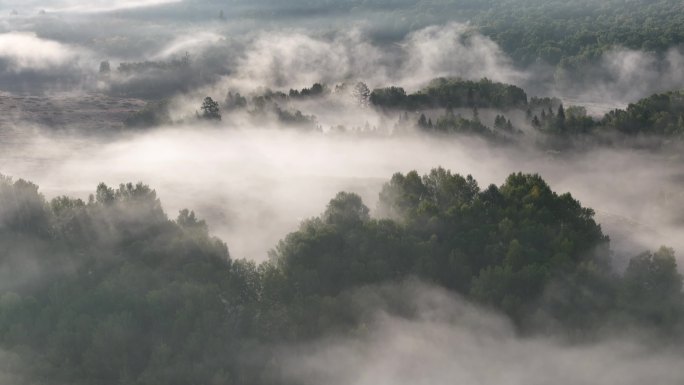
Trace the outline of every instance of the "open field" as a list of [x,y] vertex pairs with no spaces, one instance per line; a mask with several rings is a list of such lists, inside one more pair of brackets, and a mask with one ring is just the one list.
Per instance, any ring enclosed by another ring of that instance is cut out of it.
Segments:
[[74,93],[67,93],[36,95],[17,95],[0,92],[0,127],[5,128],[12,127],[20,122],[24,125],[33,125],[51,127],[58,129],[92,131],[103,133],[122,129],[124,119],[130,114],[141,109],[146,103],[141,99],[110,97],[102,94],[90,93],[86,94]]

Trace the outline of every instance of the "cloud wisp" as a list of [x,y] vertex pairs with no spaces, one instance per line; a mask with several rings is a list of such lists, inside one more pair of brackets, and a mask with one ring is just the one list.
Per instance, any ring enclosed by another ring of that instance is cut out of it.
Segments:
[[360,290],[357,296],[361,309],[384,309],[389,298],[401,299],[402,307],[413,309],[413,314],[407,317],[382,310],[369,311],[369,320],[362,329],[350,336],[327,338],[308,344],[284,348],[276,369],[278,375],[294,382],[303,384],[352,385],[405,385],[420,383],[440,385],[457,383],[478,385],[565,384],[618,384],[634,385],[648,383],[675,385],[684,381],[684,371],[677,369],[684,353],[679,349],[645,345],[633,337],[615,335],[601,340],[580,344],[569,344],[550,337],[523,338],[517,335],[508,320],[499,314],[478,307],[451,293],[419,283],[411,282],[398,285]]

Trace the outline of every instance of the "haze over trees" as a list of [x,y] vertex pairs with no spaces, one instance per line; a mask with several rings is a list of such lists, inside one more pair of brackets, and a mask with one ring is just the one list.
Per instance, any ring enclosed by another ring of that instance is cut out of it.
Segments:
[[684,148],[684,3],[680,0],[104,0],[52,0],[45,11],[34,1],[0,0],[12,13],[0,11],[0,385],[165,385],[514,384],[684,385],[684,258],[684,173],[680,167]]
[[[311,107],[305,102],[345,104],[350,96],[355,105],[364,109],[371,108],[378,113],[398,119],[398,125],[403,128],[394,132],[401,134],[403,129],[414,128],[426,133],[454,134],[477,136],[499,143],[529,145],[528,137],[535,137],[534,145],[559,149],[604,146],[644,146],[640,139],[648,139],[653,148],[680,141],[683,126],[681,92],[675,91],[652,95],[622,109],[613,110],[600,117],[590,117],[585,107],[577,105],[566,106],[557,98],[528,97],[527,93],[519,87],[486,79],[475,81],[458,78],[437,78],[418,91],[408,94],[401,87],[391,86],[369,90],[365,83],[359,82],[352,87],[344,83],[332,87],[319,83],[300,90],[290,89],[288,93],[267,89],[252,93],[247,97],[230,90],[222,104],[207,96],[196,115],[205,120],[222,120],[221,108],[229,115],[247,112],[257,122],[272,117],[285,126],[311,130],[321,130],[316,116],[299,110],[298,106]],[[149,102],[145,108],[129,116],[124,122],[127,127],[148,127],[172,124],[169,101]],[[497,115],[487,123],[480,118],[480,111],[494,111]],[[525,120],[513,123],[508,115],[524,112]]]
[[203,102],[201,106],[202,114],[200,115],[203,119],[210,120],[221,120],[221,116],[220,112],[219,103],[215,101],[210,97],[206,97]]
[[[0,346],[32,367],[6,365],[11,373],[28,382],[84,383],[280,383],[268,376],[269,356],[276,353],[268,345],[306,341],[333,332],[349,332],[359,328],[363,318],[349,302],[351,293],[358,288],[385,283],[399,284],[412,277],[460,293],[473,301],[496,308],[511,316],[520,330],[535,336],[551,325],[578,340],[590,339],[606,327],[641,327],[676,343],[684,337],[684,305],[681,276],[677,271],[673,250],[666,248],[636,256],[621,276],[611,269],[608,238],[593,218],[594,213],[567,194],[557,194],[537,175],[511,174],[501,186],[480,187],[475,179],[438,168],[423,176],[415,172],[393,175],[381,191],[378,210],[383,216],[375,219],[357,194],[342,192],[333,198],[320,216],[305,221],[275,246],[270,260],[261,264],[231,259],[225,244],[209,235],[207,225],[189,210],[181,210],[175,221],[168,218],[153,190],[142,184],[123,184],[114,189],[101,183],[87,202],[62,196],[47,202],[33,183],[4,177],[0,181],[0,232],[3,284],[0,299]],[[407,317],[399,299],[388,310]],[[260,359],[245,363],[241,358],[258,352]]]

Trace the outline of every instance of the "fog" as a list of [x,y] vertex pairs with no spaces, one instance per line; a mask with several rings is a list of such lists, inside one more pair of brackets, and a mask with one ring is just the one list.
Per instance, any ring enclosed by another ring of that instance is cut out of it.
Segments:
[[499,47],[489,39],[472,31],[467,25],[456,23],[440,26],[433,26],[415,31],[390,47],[376,45],[360,27],[328,36],[316,36],[301,31],[265,32],[256,37],[247,47],[229,81],[235,78],[249,82],[245,89],[261,86],[279,88],[300,88],[318,82],[332,84],[346,81],[363,80],[374,86],[397,84],[414,91],[435,77],[456,76],[469,79],[488,77],[497,81],[519,84],[525,79],[525,74],[516,70]]
[[[302,384],[351,384],[355,385],[386,384],[450,384],[455,383],[478,384],[617,384],[642,384],[647,381],[662,384],[680,384],[684,379],[684,371],[679,366],[684,353],[681,349],[643,345],[637,334],[623,335],[619,332],[588,344],[574,345],[549,337],[523,338],[517,335],[507,319],[493,312],[475,306],[452,294],[439,289],[414,282],[374,290],[361,291],[357,294],[358,308],[368,310],[366,327],[347,337],[335,337],[300,346],[283,348],[276,370],[278,376]],[[387,311],[388,304],[399,299],[417,315],[409,318]]]
[[143,181],[156,189],[171,216],[181,208],[193,209],[208,222],[213,232],[227,241],[233,256],[263,261],[269,249],[289,232],[295,230],[301,220],[320,214],[329,200],[341,190],[359,193],[370,208],[375,207],[381,186],[396,172],[415,170],[424,173],[439,165],[464,175],[472,174],[483,188],[492,183],[500,185],[511,172],[540,173],[556,192],[569,192],[585,206],[594,208],[605,232],[613,238],[613,248],[620,254],[618,260],[664,244],[684,250],[681,238],[677,237],[684,215],[681,209],[681,172],[675,159],[632,150],[597,150],[577,155],[559,155],[529,148],[493,147],[480,139],[464,137],[447,138],[416,135],[371,135],[308,133],[289,129],[219,126],[180,126],[136,134],[127,134],[112,140],[86,139],[73,134],[46,135],[37,130],[30,134],[6,134],[0,159],[3,174],[29,179],[39,185],[46,196],[72,195],[86,199],[100,181],[115,186],[119,183]]
[[72,0],[54,0],[50,1],[38,0],[4,0],[0,5],[20,12],[34,13],[39,11],[52,12],[77,12],[81,13],[94,12],[101,12],[142,7],[148,7],[163,4],[176,3],[181,0],[122,0],[108,1],[98,0],[85,2]]
[[[518,36],[497,36],[484,22],[476,4],[435,15],[414,11],[424,2],[336,2],[294,1],[144,0],[80,1],[0,0],[0,174],[33,181],[48,200],[65,195],[87,200],[98,184],[145,183],[154,189],[171,220],[183,209],[192,209],[229,248],[231,258],[262,263],[274,257],[273,248],[306,220],[320,215],[339,191],[356,192],[376,218],[380,191],[395,173],[415,170],[422,175],[439,166],[476,179],[483,191],[489,184],[502,185],[512,172],[539,174],[557,194],[568,192],[594,213],[610,243],[614,273],[621,274],[635,255],[666,245],[675,248],[680,272],[684,272],[684,180],[681,133],[663,138],[621,136],[617,131],[588,136],[557,135],[569,146],[544,146],[545,134],[536,128],[524,109],[459,108],[447,110],[492,128],[500,113],[512,122],[518,139],[507,143],[455,132],[427,132],[416,125],[421,112],[434,119],[448,112],[444,107],[410,111],[377,108],[354,99],[352,87],[362,81],[371,89],[398,85],[412,94],[439,77],[478,81],[484,78],[521,87],[529,97],[556,97],[568,106],[583,106],[594,119],[655,93],[684,88],[684,53],[678,44],[661,51],[617,45],[593,52],[577,68],[541,60],[516,61]],[[430,284],[410,281],[363,287],[344,292],[359,324],[352,331],[264,347],[246,338],[239,343],[277,352],[265,365],[276,383],[341,385],[462,383],[467,384],[683,384],[682,349],[652,336],[649,330],[598,330],[596,337],[577,342],[540,320],[539,332],[523,335],[510,317]],[[0,313],[19,300],[7,292],[48,278],[37,262],[51,245],[17,237],[0,265]],[[0,384],[33,381],[21,345],[0,345],[0,356],[12,370],[0,365]],[[123,123],[162,104],[169,118],[148,126]],[[208,95],[220,103],[222,118],[212,122],[201,115],[202,102]],[[55,271],[76,274],[82,266],[55,251]],[[325,84],[325,92],[311,97],[285,97],[291,89],[310,87],[315,83]],[[259,110],[252,99],[278,90],[284,95]],[[228,92],[245,95],[249,104],[237,109],[225,102]],[[278,114],[283,111],[305,117],[306,125],[290,124]],[[228,309],[227,300],[219,294],[215,302]],[[15,368],[30,374],[15,379]],[[264,306],[256,301],[235,308]],[[605,138],[615,139],[609,146],[598,143]],[[283,300],[280,306],[301,305]]]
[[[576,104],[588,104],[592,113],[599,115],[617,107],[622,107],[652,93],[684,87],[684,78],[681,73],[682,54],[677,46],[662,54],[617,46],[601,54],[600,58],[577,73],[569,73],[541,61],[524,67],[512,61],[505,51],[466,19],[454,18],[451,22],[425,26],[419,24],[388,41],[377,38],[376,14],[368,12],[351,21],[332,12],[312,25],[307,18],[271,18],[266,23],[260,13],[249,13],[243,5],[234,9],[209,2],[152,1],[90,2],[86,5],[70,1],[21,3],[26,10],[18,15],[0,15],[0,33],[3,49],[0,55],[0,80],[6,89],[36,90],[62,88],[107,91],[122,93],[140,91],[128,90],[131,82],[169,83],[176,74],[166,77],[152,71],[136,75],[135,79],[117,74],[104,84],[93,77],[101,60],[111,61],[113,69],[124,62],[167,61],[191,55],[193,77],[185,74],[184,85],[169,86],[153,96],[159,98],[194,89],[238,88],[247,91],[258,87],[281,88],[301,88],[317,82],[332,84],[362,80],[372,87],[399,85],[409,90],[416,90],[435,77],[456,76],[468,79],[487,78],[520,86],[534,96],[555,96]],[[119,8],[130,8],[125,13],[111,12]],[[219,19],[219,11],[225,11],[225,20]],[[20,3],[8,2],[7,10]],[[31,83],[30,87],[22,86],[28,77]],[[49,9],[45,14],[35,11]]]
[[37,88],[40,89],[42,84],[49,84],[53,87],[58,86],[74,87],[78,89],[87,76],[93,73],[91,69],[93,61],[89,50],[52,40],[40,38],[33,32],[10,32],[8,33],[0,33],[0,86],[8,90],[33,91]]
[[585,70],[582,80],[571,78],[564,79],[561,72],[554,93],[563,98],[569,99],[580,104],[590,104],[595,103],[602,104],[611,103],[615,106],[621,106],[637,101],[645,95],[684,87],[684,77],[681,72],[684,56],[679,48],[672,48],[664,54],[660,55],[650,52],[616,47],[602,55],[599,63]]

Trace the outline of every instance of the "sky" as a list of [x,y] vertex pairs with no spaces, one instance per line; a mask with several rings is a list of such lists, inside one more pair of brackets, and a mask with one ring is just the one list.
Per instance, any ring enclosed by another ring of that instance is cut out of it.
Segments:
[[49,12],[88,13],[112,11],[133,8],[146,7],[179,2],[183,0],[91,0],[87,1],[71,0],[55,0],[51,1],[29,0],[0,0],[0,10],[10,12],[14,10],[21,13],[33,13],[42,11]]

